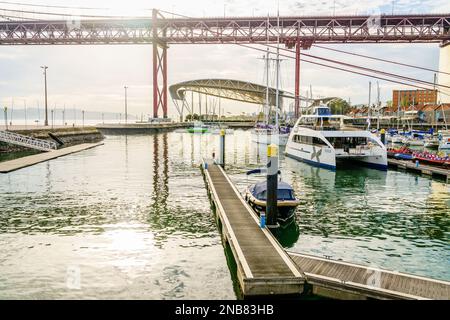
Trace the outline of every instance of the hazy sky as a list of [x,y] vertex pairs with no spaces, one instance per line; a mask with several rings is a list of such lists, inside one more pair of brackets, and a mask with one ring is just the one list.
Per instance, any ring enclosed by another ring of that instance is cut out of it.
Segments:
[[[68,107],[76,106],[87,110],[119,112],[123,111],[123,85],[129,86],[129,112],[135,114],[151,114],[152,97],[151,76],[151,45],[103,46],[0,46],[0,104],[10,106],[13,97],[16,106],[22,106],[25,98],[29,106],[43,103],[43,77],[39,65],[48,65],[49,104],[61,107],[64,103]],[[263,83],[263,62],[259,59],[263,53],[233,45],[172,45],[168,52],[169,69],[168,74],[169,85],[181,81],[204,78],[228,78]],[[276,14],[277,1],[257,0],[232,0],[220,1],[206,0],[184,1],[166,0],[162,1],[140,0],[117,1],[103,0],[75,0],[70,2],[61,0],[22,0],[21,3],[106,8],[101,10],[77,10],[78,14],[145,15],[150,13],[149,9],[153,7],[190,16],[221,16],[225,15],[242,16]],[[330,14],[348,14],[397,13],[450,12],[450,0],[359,0],[326,0],[310,1],[281,0],[280,5],[280,15]],[[312,84],[314,96],[340,96],[347,99],[351,98],[352,103],[367,103],[369,78],[302,63],[301,68],[301,90],[303,94]],[[439,48],[437,44],[399,44],[395,45],[379,44],[354,45],[346,44],[333,47],[436,69],[439,63]],[[433,73],[394,66],[312,48],[308,53],[320,55],[422,79],[433,81]],[[294,80],[294,61],[285,59],[282,63],[281,74],[283,89],[293,92]],[[7,4],[0,2],[0,15],[5,12],[1,8],[62,12],[64,9],[30,7]],[[256,105],[224,103],[230,112],[256,111],[260,108]],[[380,81],[382,101],[391,100],[392,90],[401,86]],[[175,115],[176,111],[171,101],[168,114]]]

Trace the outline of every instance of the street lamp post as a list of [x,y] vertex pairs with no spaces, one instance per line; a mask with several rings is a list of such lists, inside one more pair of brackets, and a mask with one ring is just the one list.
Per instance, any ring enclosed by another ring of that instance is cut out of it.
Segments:
[[48,68],[48,67],[44,65],[40,67],[44,70],[44,74],[45,90],[45,115],[44,126],[48,126],[48,110],[47,93],[47,79],[46,72]]
[[86,111],[82,110],[82,126],[84,129],[84,122],[85,116],[85,112]]
[[5,130],[8,130],[8,126],[7,111],[7,107],[4,107],[4,114],[5,126]]
[[128,87],[126,86],[124,86],[125,92],[125,124],[127,124],[127,91]]
[[27,109],[26,100],[24,100],[24,110],[25,124],[26,129],[27,127]]

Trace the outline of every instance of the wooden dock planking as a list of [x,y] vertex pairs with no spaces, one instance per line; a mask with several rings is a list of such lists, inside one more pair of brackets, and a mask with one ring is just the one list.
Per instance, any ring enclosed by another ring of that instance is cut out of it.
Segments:
[[441,168],[423,164],[419,164],[417,168],[414,162],[410,161],[393,159],[388,159],[389,166],[394,167],[400,168],[404,169],[431,176],[439,176],[444,178],[448,182],[450,178],[450,170],[445,168]]
[[296,253],[289,253],[294,262],[299,266],[306,276],[306,281],[313,286],[315,294],[324,295],[333,298],[343,298],[347,297],[345,293],[350,294],[350,298],[398,299],[450,299],[450,282],[438,280],[402,273],[350,263],[322,258],[304,254]]
[[224,230],[226,240],[229,243],[238,266],[238,277],[244,296],[278,294],[297,294],[302,292],[304,279],[293,262],[283,249],[268,231],[260,228],[257,220],[252,210],[244,201],[227,176],[220,167],[211,162],[207,162],[207,168],[204,172],[211,195]]
[[243,199],[239,192],[221,167],[217,166],[211,162],[207,162],[208,169],[203,170],[210,195],[216,207],[217,219],[221,222],[223,239],[229,243],[238,268],[238,280],[245,296],[275,294],[306,293],[304,285],[308,284],[312,289],[312,293],[320,296],[338,299],[450,299],[450,282],[438,280],[376,268],[299,253],[287,253],[267,229],[261,229],[258,224],[258,217]]
[[78,152],[96,147],[103,144],[103,142],[98,143],[86,143],[72,146],[60,149],[53,151],[45,152],[23,157],[8,161],[0,162],[0,173],[6,173],[10,172],[30,166],[60,157]]

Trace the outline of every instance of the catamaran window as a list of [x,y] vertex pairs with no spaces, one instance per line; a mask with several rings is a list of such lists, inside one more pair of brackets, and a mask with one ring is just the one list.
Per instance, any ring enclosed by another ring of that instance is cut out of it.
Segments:
[[334,148],[341,149],[345,147],[350,148],[355,148],[356,146],[367,145],[367,138],[365,137],[330,137],[326,139],[332,144]]
[[304,136],[298,135],[294,135],[293,140],[293,142],[312,145],[327,145],[323,140],[317,137]]
[[318,145],[327,145],[323,140],[317,137],[313,137],[313,144]]

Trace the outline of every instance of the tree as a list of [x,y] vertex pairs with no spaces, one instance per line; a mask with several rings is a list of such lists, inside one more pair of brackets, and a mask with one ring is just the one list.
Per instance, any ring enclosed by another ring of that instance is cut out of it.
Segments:
[[401,106],[404,107],[408,107],[409,105],[409,101],[408,97],[403,97],[401,100]]
[[185,121],[194,121],[199,119],[199,118],[198,114],[189,114],[185,117]]
[[264,114],[265,113],[261,111],[257,116],[257,120],[259,121],[264,119],[265,118]]
[[328,105],[330,107],[332,115],[333,114],[347,114],[350,110],[351,108],[347,101],[339,98],[339,99],[332,100]]

